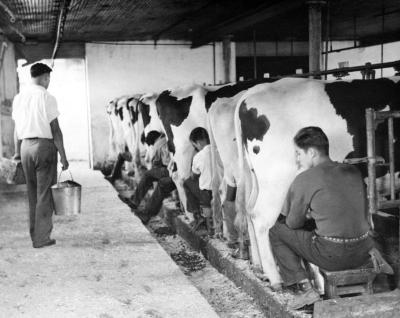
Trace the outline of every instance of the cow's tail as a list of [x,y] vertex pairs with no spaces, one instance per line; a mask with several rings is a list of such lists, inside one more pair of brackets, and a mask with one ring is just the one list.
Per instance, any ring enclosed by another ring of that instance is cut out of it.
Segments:
[[[243,138],[242,130],[241,125],[239,114],[240,106],[246,95],[245,93],[239,101],[236,108],[234,118],[235,130],[235,134],[238,152],[239,172],[239,176],[237,194],[237,206],[239,213],[247,213],[252,214],[258,195],[259,190],[258,181],[255,174],[254,169],[248,155]],[[251,178],[246,183],[246,172],[250,173]]]
[[211,157],[212,179],[212,200],[211,204],[213,213],[213,217],[215,233],[222,235],[223,231],[223,223],[222,206],[220,192],[219,193],[221,183],[222,175],[223,170],[220,156],[217,147],[213,131],[211,122],[210,113],[207,113],[207,129],[209,133],[210,142],[211,148]]

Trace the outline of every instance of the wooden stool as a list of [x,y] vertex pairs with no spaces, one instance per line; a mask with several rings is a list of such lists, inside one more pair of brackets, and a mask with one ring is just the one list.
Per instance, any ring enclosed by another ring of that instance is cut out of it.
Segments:
[[334,298],[338,298],[342,295],[355,294],[360,294],[364,295],[373,294],[372,284],[377,274],[374,272],[374,268],[368,268],[356,269],[341,271],[327,271],[320,268],[320,271],[325,281],[325,294],[329,299]]

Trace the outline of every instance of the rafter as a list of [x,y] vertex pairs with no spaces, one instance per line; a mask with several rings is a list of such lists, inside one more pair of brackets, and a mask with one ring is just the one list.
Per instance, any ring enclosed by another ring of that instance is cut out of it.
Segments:
[[265,4],[245,13],[235,16],[226,20],[211,28],[204,30],[195,34],[192,43],[192,48],[196,48],[209,43],[215,40],[220,40],[223,36],[231,34],[235,32],[252,26],[260,22],[262,22],[304,5],[304,0],[283,0],[273,4]]

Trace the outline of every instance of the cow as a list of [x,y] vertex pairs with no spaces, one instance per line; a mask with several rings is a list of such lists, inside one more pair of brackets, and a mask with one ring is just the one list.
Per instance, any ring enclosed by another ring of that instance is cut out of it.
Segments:
[[[400,85],[398,77],[389,79],[341,81],[333,82],[299,78],[285,78],[273,83],[255,85],[242,95],[238,103],[234,114],[235,134],[239,157],[239,170],[238,190],[239,203],[244,205],[237,210],[246,213],[251,246],[252,263],[261,268],[272,284],[278,284],[281,280],[270,248],[268,230],[275,222],[281,210],[283,202],[290,184],[298,172],[294,157],[293,138],[298,130],[306,126],[319,126],[328,136],[330,143],[330,154],[333,160],[341,162],[346,158],[357,158],[366,157],[365,109],[369,107],[379,111],[388,106],[393,110],[400,110]],[[387,139],[385,135],[386,126],[380,125],[377,130],[377,155],[386,157]],[[395,129],[395,158],[400,156],[400,124]],[[380,171],[378,176],[384,175],[385,171]],[[398,164],[395,171],[400,170]]]
[[117,109],[118,98],[114,98],[116,99],[111,100],[106,107],[106,111],[108,115],[109,123],[109,128],[110,132],[109,137],[109,150],[108,159],[112,160],[116,160],[119,153],[124,151],[126,145],[125,144],[124,135],[121,124],[122,110]]
[[[216,236],[222,236],[222,221],[221,202],[219,199],[219,189],[223,175],[222,168],[224,164],[227,167],[224,180],[228,180],[228,175],[232,170],[227,161],[234,162],[237,156],[230,157],[224,155],[228,153],[224,144],[219,142],[215,144],[214,140],[225,140],[219,137],[227,127],[232,137],[234,133],[233,126],[233,110],[235,109],[236,101],[233,97],[240,92],[245,91],[256,83],[251,81],[236,84],[229,84],[222,86],[210,86],[206,87],[195,84],[172,90],[163,91],[158,97],[156,102],[157,110],[167,136],[169,148],[172,154],[177,167],[177,173],[174,178],[182,204],[186,208],[186,198],[182,185],[184,180],[190,176],[191,162],[195,151],[189,140],[190,132],[197,127],[201,127],[206,128],[209,132],[214,155],[213,161],[213,207],[214,225]],[[222,147],[223,158],[227,160],[223,163],[216,149],[218,146]],[[232,145],[231,149],[235,152],[236,147],[232,139],[230,145]],[[227,114],[225,111],[215,112],[221,107],[229,111]],[[213,117],[218,118],[219,122],[208,119]],[[218,135],[218,138],[212,138],[213,132]],[[231,185],[233,189],[233,181]]]
[[[140,177],[141,167],[145,165],[143,158],[148,149],[145,143],[145,129],[149,127],[153,121],[159,121],[158,116],[151,117],[150,113],[151,107],[142,101],[148,99],[147,95],[137,94],[133,95],[126,95],[115,99],[110,102],[107,108],[107,112],[110,120],[110,158],[118,159],[115,170],[121,169],[122,164],[126,159],[126,155],[121,157],[120,153],[125,153],[129,152],[134,159],[132,163],[128,165],[128,170],[133,171],[136,179]],[[152,112],[156,112],[154,104]]]
[[158,113],[168,140],[168,146],[177,169],[176,173],[172,176],[177,188],[179,197],[183,207],[186,213],[186,196],[183,187],[183,181],[189,177],[191,172],[191,164],[195,151],[189,140],[189,136],[192,130],[197,127],[202,127],[207,129],[207,115],[205,107],[204,97],[206,93],[206,89],[200,85],[195,84],[161,92],[156,100],[157,113]]
[[[223,215],[223,234],[228,240],[228,244],[237,241],[237,230],[240,234],[240,243],[244,242],[245,231],[243,222],[238,222],[239,229],[234,227],[233,221],[236,215],[235,207],[236,197],[236,184],[238,177],[238,155],[236,143],[234,136],[235,132],[234,125],[234,112],[238,101],[243,94],[251,87],[263,82],[272,82],[276,79],[265,79],[261,81],[249,81],[239,82],[235,84],[229,84],[212,91],[207,92],[205,98],[205,106],[207,111],[208,125],[210,138],[213,172],[213,211],[216,216]],[[243,254],[243,245],[240,250],[242,257],[247,258]],[[222,224],[217,221],[217,224]]]

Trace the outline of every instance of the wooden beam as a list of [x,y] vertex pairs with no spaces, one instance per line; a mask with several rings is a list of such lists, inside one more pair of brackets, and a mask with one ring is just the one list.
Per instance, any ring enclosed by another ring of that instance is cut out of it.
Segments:
[[229,36],[225,36],[223,40],[223,53],[224,73],[224,83],[229,83],[230,81],[230,74],[231,66],[230,68],[231,62],[231,36],[227,35]]
[[272,4],[264,4],[254,9],[228,19],[220,23],[215,26],[201,31],[202,32],[195,33],[192,42],[192,48],[196,48],[209,43],[215,40],[220,40],[225,36],[252,26],[256,24],[270,19],[304,5],[304,0],[283,0]]
[[307,3],[309,7],[309,69],[310,73],[317,72],[321,71],[322,35],[322,6],[327,2],[322,0],[308,0]]

